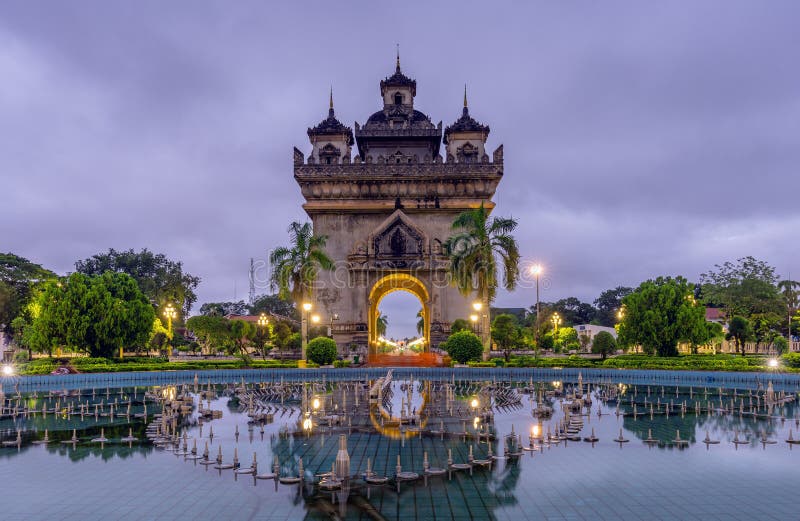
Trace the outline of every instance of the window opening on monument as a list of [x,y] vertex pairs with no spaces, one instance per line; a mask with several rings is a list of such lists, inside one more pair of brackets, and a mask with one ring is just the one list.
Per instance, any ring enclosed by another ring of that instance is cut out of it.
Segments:
[[381,299],[378,309],[379,325],[379,334],[384,322],[387,330],[379,335],[379,353],[403,355],[411,355],[425,350],[422,340],[424,333],[424,324],[422,314],[422,302],[412,293],[405,290],[397,290],[389,293]]
[[400,93],[396,93],[394,96],[394,101],[395,105],[401,105],[402,103],[402,96]]

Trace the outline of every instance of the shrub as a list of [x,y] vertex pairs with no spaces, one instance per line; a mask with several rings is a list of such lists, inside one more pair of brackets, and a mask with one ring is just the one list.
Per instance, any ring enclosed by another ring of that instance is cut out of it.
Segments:
[[783,355],[782,354],[781,359],[785,367],[800,368],[800,353],[787,353]]
[[773,341],[773,347],[779,355],[785,354],[788,349],[788,342],[785,337],[780,336],[776,336]]
[[469,331],[460,331],[449,336],[445,344],[445,348],[452,359],[458,363],[463,364],[469,361],[474,361],[482,359],[483,347],[480,339],[473,333]]
[[310,341],[307,346],[307,354],[308,360],[320,365],[327,365],[333,363],[336,358],[337,352],[337,347],[335,342],[333,339],[326,337],[317,337]]

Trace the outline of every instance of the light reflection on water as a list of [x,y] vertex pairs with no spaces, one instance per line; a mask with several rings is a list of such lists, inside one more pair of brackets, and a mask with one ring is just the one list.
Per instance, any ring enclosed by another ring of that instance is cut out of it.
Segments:
[[[146,439],[146,422],[135,415],[143,413],[143,388],[106,392],[85,390],[80,397],[23,396],[19,403],[38,413],[0,419],[2,441],[14,441],[20,429],[22,443],[0,448],[0,479],[4,486],[4,519],[42,519],[51,517],[110,518],[224,518],[311,519],[368,519],[379,515],[387,519],[570,519],[713,518],[786,519],[797,513],[791,501],[800,467],[800,448],[786,443],[790,430],[800,439],[796,400],[765,408],[760,391],[701,388],[606,384],[592,387],[592,404],[583,409],[581,438],[594,431],[598,443],[561,441],[512,459],[497,459],[490,471],[480,468],[422,482],[402,482],[399,495],[393,481],[384,486],[367,486],[359,479],[352,480],[346,493],[320,491],[315,474],[329,471],[336,457],[339,433],[346,433],[352,476],[365,472],[368,458],[375,474],[393,477],[399,454],[402,469],[422,473],[424,452],[433,467],[447,467],[449,450],[455,463],[467,462],[471,445],[474,458],[486,458],[489,445],[473,435],[484,428],[496,433],[492,453],[503,455],[504,437],[514,429],[525,447],[534,425],[542,435],[555,432],[563,418],[562,401],[575,387],[575,382],[537,384],[543,403],[553,408],[553,417],[535,419],[531,410],[540,404],[537,395],[521,393],[526,381],[503,391],[519,398],[519,403],[498,400],[497,392],[509,385],[464,382],[447,391],[442,383],[393,381],[386,404],[392,416],[400,416],[410,388],[412,411],[426,409],[431,416],[421,435],[409,424],[384,437],[380,421],[366,414],[367,394],[362,393],[356,413],[354,391],[331,386],[313,395],[323,402],[314,415],[316,425],[324,414],[346,411],[341,427],[316,426],[311,434],[302,432],[300,400],[264,402],[275,413],[271,423],[249,427],[246,406],[220,394],[210,402],[212,409],[223,411],[222,418],[201,422],[196,406],[178,429],[202,452],[207,441],[212,459],[221,446],[225,463],[231,461],[235,447],[242,467],[249,467],[255,452],[260,473],[270,471],[276,455],[282,475],[297,475],[302,457],[305,485],[285,485],[207,466],[153,446]],[[84,403],[86,415],[68,415],[64,412],[69,404]],[[494,419],[472,420],[488,405],[493,404]],[[438,430],[440,420],[451,435],[442,438],[425,431]],[[161,407],[152,401],[147,404],[150,422]],[[109,418],[107,404],[116,400],[118,415]],[[102,430],[109,443],[90,443]],[[34,445],[47,429],[50,444]],[[684,447],[673,442],[677,433],[690,443]],[[130,432],[141,442],[119,442]],[[70,439],[75,428],[79,443],[60,443]],[[621,431],[628,443],[614,443]],[[706,435],[720,444],[703,444]],[[470,402],[478,396],[480,403],[475,410]],[[105,405],[95,417],[95,404]],[[735,445],[734,437],[750,443]],[[658,443],[643,443],[650,435]],[[452,435],[465,430],[469,437]],[[776,444],[761,444],[761,437]],[[129,400],[131,417],[125,417]]]

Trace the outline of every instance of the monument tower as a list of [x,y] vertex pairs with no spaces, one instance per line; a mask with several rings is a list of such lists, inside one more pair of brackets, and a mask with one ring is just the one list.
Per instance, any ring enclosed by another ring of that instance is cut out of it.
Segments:
[[315,234],[328,236],[326,250],[338,267],[332,272],[321,272],[313,293],[312,304],[322,323],[330,325],[340,353],[347,356],[355,346],[361,353],[374,353],[378,340],[377,327],[378,307],[382,298],[393,291],[406,290],[418,298],[423,311],[425,347],[436,346],[447,338],[452,321],[471,315],[473,298],[463,296],[449,281],[442,245],[453,232],[450,226],[460,212],[481,206],[493,208],[492,198],[503,173],[503,147],[499,145],[490,158],[484,148],[490,129],[470,116],[465,92],[461,117],[443,130],[441,121],[435,125],[425,113],[415,109],[416,81],[403,74],[398,55],[395,72],[380,82],[382,108],[370,116],[362,126],[355,122],[355,133],[336,118],[331,95],[328,117],[307,132],[312,148],[308,157],[294,148],[294,176],[305,200],[304,208],[312,221]]

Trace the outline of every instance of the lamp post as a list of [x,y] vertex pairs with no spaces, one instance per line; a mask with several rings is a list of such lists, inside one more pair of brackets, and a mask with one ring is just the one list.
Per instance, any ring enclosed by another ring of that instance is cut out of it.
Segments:
[[488,309],[484,312],[482,312],[484,306],[482,302],[476,300],[472,305],[473,309],[478,315],[480,319],[480,327],[481,339],[483,346],[483,360],[485,361],[489,359],[489,335],[488,337],[489,329],[487,323],[487,317]]
[[472,328],[474,333],[478,333],[478,327],[477,323],[479,318],[477,314],[471,314],[469,318],[472,324]]
[[301,359],[298,364],[298,367],[305,367],[306,363],[306,355],[308,339],[308,314],[312,308],[312,304],[309,302],[303,302],[302,307],[303,311],[301,325]]
[[542,271],[542,265],[537,264],[530,267],[530,273],[535,276],[536,286],[536,309],[535,332],[535,336],[536,348],[538,351],[540,344],[540,333],[539,329],[540,319],[540,309],[539,286],[539,281],[540,275]]
[[556,311],[551,318],[554,328],[554,341],[558,341],[558,328],[562,321],[562,319],[558,313]]
[[[265,313],[261,313],[258,319],[257,324],[261,331],[263,337],[264,331],[269,324],[269,321]],[[262,353],[265,352],[263,343],[262,345]],[[262,338],[262,342],[266,342],[265,338]]]
[[[172,323],[173,319],[177,317],[177,312],[171,303],[166,306],[163,312],[164,317],[167,318],[168,324],[168,340],[171,340],[173,335],[172,328]],[[170,345],[168,342],[168,346]]]

